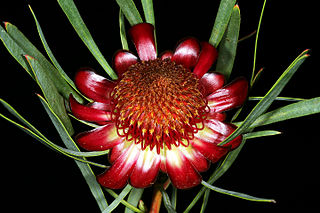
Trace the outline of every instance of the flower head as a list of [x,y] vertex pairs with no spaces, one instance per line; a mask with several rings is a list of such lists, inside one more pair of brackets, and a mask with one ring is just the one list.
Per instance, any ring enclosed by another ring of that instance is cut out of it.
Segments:
[[121,188],[129,181],[132,186],[139,188],[150,186],[155,181],[159,171],[167,173],[175,187],[183,189],[198,185],[202,181],[199,173],[207,170],[211,162],[216,162],[241,143],[241,135],[223,146],[218,145],[235,130],[235,126],[223,122],[225,118],[224,111],[240,106],[246,99],[248,86],[246,79],[240,78],[224,86],[224,76],[218,73],[207,73],[216,59],[217,53],[216,48],[206,42],[199,43],[195,38],[187,38],[178,45],[174,52],[166,51],[158,58],[155,46],[153,25],[144,23],[133,26],[129,33],[135,45],[139,58],[129,51],[121,50],[116,53],[114,59],[114,68],[120,78],[116,81],[110,81],[99,75],[89,68],[80,70],[76,75],[75,82],[79,90],[93,101],[87,105],[81,105],[70,95],[70,104],[73,114],[80,119],[96,123],[102,126],[75,136],[77,143],[85,149],[93,151],[110,149],[109,159],[111,166],[102,174],[97,177],[98,182],[107,188]]

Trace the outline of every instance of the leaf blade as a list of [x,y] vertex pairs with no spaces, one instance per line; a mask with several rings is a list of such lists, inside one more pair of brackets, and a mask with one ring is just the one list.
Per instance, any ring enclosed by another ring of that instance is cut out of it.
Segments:
[[216,47],[218,46],[227,27],[233,8],[236,2],[236,0],[221,0],[220,3],[218,11],[214,24],[209,40],[209,43]]
[[140,14],[135,5],[133,1],[131,0],[116,0],[117,3],[123,12],[125,16],[129,22],[131,26],[138,24],[143,22],[143,21]]
[[105,59],[92,37],[82,18],[81,17],[79,12],[76,6],[73,1],[74,0],[58,0],[58,2],[63,11],[67,17],[69,21],[83,42],[95,58],[107,73],[113,80],[117,80],[117,78],[118,78],[116,74]]
[[249,195],[243,193],[227,190],[213,186],[204,181],[203,181],[200,183],[209,189],[210,189],[217,192],[231,196],[246,200],[258,202],[268,202],[275,203],[277,202],[273,199],[260,198]]
[[[105,209],[108,205],[101,187],[99,183],[97,182],[94,174],[90,166],[87,164],[76,161],[75,161],[86,181],[93,196],[98,204],[99,207],[101,211]],[[59,118],[54,112],[42,96],[38,96],[40,100],[48,114],[52,122],[59,133],[60,136],[62,140],[68,149],[76,151],[80,151],[79,149],[72,139],[72,138],[63,125],[63,124]]]
[[222,142],[218,145],[223,145],[229,142],[244,132],[259,116],[265,112],[274,100],[277,97],[288,82],[300,66],[309,55],[304,51],[295,59],[283,73],[272,87],[263,98],[258,103],[248,115],[240,126]]
[[108,213],[113,211],[120,203],[127,195],[131,190],[132,188],[133,187],[128,184],[127,185],[121,192],[115,200],[102,212],[104,213]]
[[231,74],[236,54],[240,28],[240,20],[241,20],[239,8],[237,4],[233,9],[231,15],[230,20],[223,37],[219,46],[219,56],[217,60],[216,71],[221,73],[224,74],[225,78],[228,79]]

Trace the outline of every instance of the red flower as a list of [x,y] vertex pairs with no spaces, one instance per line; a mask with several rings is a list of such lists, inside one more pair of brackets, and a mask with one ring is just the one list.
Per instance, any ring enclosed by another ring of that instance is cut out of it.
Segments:
[[209,169],[210,162],[215,163],[241,143],[241,136],[223,146],[217,145],[235,130],[235,126],[223,122],[226,115],[222,112],[242,105],[246,98],[248,86],[246,79],[240,78],[225,86],[223,74],[215,73],[206,73],[211,67],[217,56],[217,51],[212,45],[206,42],[199,43],[195,38],[187,38],[179,44],[174,52],[167,51],[158,58],[156,51],[152,24],[143,23],[136,25],[130,29],[129,33],[135,45],[139,58],[130,52],[123,50],[117,52],[114,58],[114,67],[120,79],[116,81],[110,81],[89,69],[82,69],[76,75],[75,82],[79,90],[85,95],[94,101],[87,105],[81,105],[70,95],[70,104],[73,114],[80,119],[97,123],[100,127],[76,136],[77,143],[85,149],[92,151],[110,149],[109,160],[112,166],[96,178],[101,185],[110,188],[123,188],[128,182],[136,188],[147,187],[154,183],[159,171],[167,173],[174,186],[181,189],[188,188],[198,185],[201,181],[200,173]]

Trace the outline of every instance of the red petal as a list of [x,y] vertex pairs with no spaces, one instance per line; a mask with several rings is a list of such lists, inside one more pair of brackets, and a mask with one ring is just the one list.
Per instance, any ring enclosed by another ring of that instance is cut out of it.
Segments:
[[239,136],[233,140],[223,146],[218,146],[218,144],[228,137],[236,128],[234,125],[224,123],[220,121],[212,119],[205,122],[205,125],[204,129],[195,134],[195,139],[191,143],[195,148],[207,158],[214,163],[219,160],[232,149],[237,148],[240,144],[243,136]]
[[181,42],[176,49],[172,57],[172,60],[176,62],[178,64],[182,64],[185,68],[190,69],[192,69],[196,64],[197,63],[200,51],[200,46],[198,41],[194,38],[190,38]]
[[202,179],[200,175],[189,161],[177,148],[173,147],[171,148],[173,149],[166,151],[166,166],[167,172],[173,185],[177,188],[180,189],[184,189],[193,187],[197,185],[201,182]]
[[201,50],[198,61],[193,71],[194,74],[200,79],[211,67],[215,61],[218,55],[218,53],[215,47],[209,43],[207,42],[201,42]]
[[109,104],[111,103],[109,103],[93,102],[87,105],[87,106],[94,109],[107,111],[111,111],[112,109],[111,105]]
[[196,138],[191,141],[192,146],[196,149],[204,156],[213,163],[215,163],[218,161],[230,151],[230,147],[228,147],[218,146],[210,142],[205,141],[197,138]]
[[110,153],[108,154],[109,160],[110,163],[113,164],[115,160],[119,158],[119,157],[126,149],[125,150],[126,143],[124,142],[119,144],[118,144],[112,148]]
[[144,188],[149,186],[155,182],[153,181],[155,181],[160,168],[160,155],[157,154],[149,150],[145,150],[141,152],[139,157],[133,170],[130,177],[130,183],[133,187],[140,188]]
[[86,96],[95,101],[102,102],[108,102],[110,97],[110,94],[113,89],[115,85],[115,83],[95,73],[92,69],[88,68],[86,68],[78,71],[75,77],[75,83],[78,89]]
[[204,74],[202,78],[199,80],[200,82],[202,93],[205,97],[212,93],[216,90],[222,88],[225,82],[225,80],[224,75],[216,72],[212,73],[208,73]]
[[190,162],[198,172],[203,172],[209,169],[210,165],[210,163],[199,151],[195,149],[191,146],[187,147],[181,147],[183,146],[179,147],[180,150],[184,155]]
[[140,150],[133,144],[126,149],[120,157],[116,160],[112,166],[103,173],[97,176],[97,180],[102,186],[113,189],[117,189],[122,188],[126,185],[130,175],[135,165],[140,153]]
[[236,80],[220,89],[217,90],[207,97],[209,107],[212,112],[220,112],[228,110],[242,105],[246,99],[248,90],[248,84],[246,80],[247,79],[241,78],[236,79]]
[[81,147],[90,151],[97,151],[110,149],[124,140],[118,136],[115,125],[114,123],[110,123],[106,125],[86,132],[81,133],[76,136],[76,141]]
[[218,113],[212,112],[210,111],[207,115],[206,119],[208,120],[212,120],[212,119],[220,121],[224,121],[226,118],[226,114],[224,113]]
[[135,45],[138,54],[140,59],[145,61],[149,60],[153,60],[157,58],[157,55],[155,46],[154,33],[154,26],[148,23],[141,23],[143,24],[138,24],[132,27],[129,31],[129,33]]
[[114,57],[114,67],[120,79],[122,75],[122,74],[127,71],[130,66],[136,63],[137,63],[138,59],[137,57],[128,51],[122,50],[116,53]]
[[111,120],[111,112],[108,112],[106,111],[93,108],[81,104],[76,101],[72,95],[71,94],[69,98],[71,110],[74,116],[81,120],[82,120],[99,123],[100,124],[105,124],[106,122]]
[[162,53],[160,58],[163,60],[166,59],[171,59],[173,55],[173,52],[171,51],[166,51]]

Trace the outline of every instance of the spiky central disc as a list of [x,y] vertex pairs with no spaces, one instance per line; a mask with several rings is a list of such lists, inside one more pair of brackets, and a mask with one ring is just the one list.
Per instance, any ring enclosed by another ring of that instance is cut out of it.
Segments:
[[199,129],[203,128],[203,120],[205,120],[207,103],[203,98],[198,88],[198,79],[188,70],[183,67],[169,60],[163,60],[158,59],[149,61],[143,61],[131,66],[124,74],[122,79],[113,90],[112,95],[114,105],[113,114],[119,135],[125,137],[129,141],[133,141],[136,143],[141,143],[141,148],[144,149],[148,146],[152,149],[156,146],[158,154],[164,146],[170,149],[172,144],[177,146],[181,145],[188,146],[189,140],[193,139],[194,135]]

